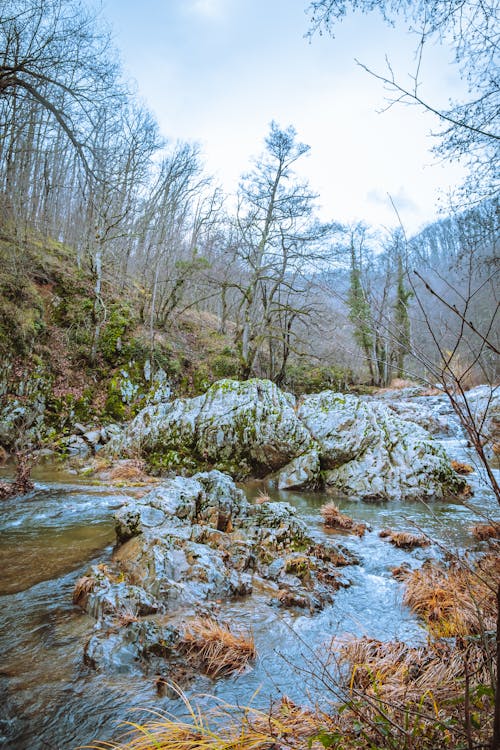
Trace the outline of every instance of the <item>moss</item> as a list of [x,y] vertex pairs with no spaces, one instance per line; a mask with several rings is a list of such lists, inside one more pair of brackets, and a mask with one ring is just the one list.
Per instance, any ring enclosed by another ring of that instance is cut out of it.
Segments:
[[305,556],[299,556],[288,558],[285,562],[285,572],[296,576],[301,579],[302,579],[308,575],[310,570],[310,562],[308,558],[304,555]]
[[115,302],[109,306],[107,323],[102,332],[99,344],[99,349],[105,361],[111,364],[122,361],[123,355],[123,338],[126,332],[133,322],[133,316],[130,307]]
[[191,473],[209,468],[208,466],[198,462],[192,454],[184,452],[180,450],[169,449],[161,451],[152,451],[146,455],[147,470],[154,476],[161,475],[171,471],[180,471],[184,470]]
[[114,421],[121,421],[125,420],[127,415],[125,405],[118,393],[110,393],[107,397],[105,402],[104,411],[105,416]]

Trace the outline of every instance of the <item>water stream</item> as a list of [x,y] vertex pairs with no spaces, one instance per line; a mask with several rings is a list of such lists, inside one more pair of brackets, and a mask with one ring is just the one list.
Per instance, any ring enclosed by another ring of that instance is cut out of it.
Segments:
[[[138,719],[135,709],[151,707],[159,711],[181,712],[183,704],[177,699],[156,694],[155,675],[95,673],[83,664],[83,647],[91,633],[95,621],[70,602],[75,581],[84,574],[90,562],[110,559],[114,538],[112,512],[124,502],[123,490],[77,483],[74,479],[46,473],[35,475],[36,488],[28,497],[3,502],[0,526],[0,639],[2,658],[0,669],[0,746],[14,750],[71,750],[94,740],[114,737],[121,721]],[[252,596],[250,612],[246,599],[221,604],[223,617],[252,627],[259,656],[254,669],[236,677],[214,681],[202,677],[189,687],[188,693],[211,693],[231,703],[267,706],[270,698],[285,694],[300,702],[329,698],[311,675],[325,657],[322,645],[334,635],[353,633],[384,639],[397,638],[415,642],[425,637],[417,621],[401,603],[402,587],[391,575],[391,568],[404,562],[418,567],[426,557],[442,555],[443,550],[463,549],[473,544],[469,528],[483,513],[495,515],[495,502],[477,471],[470,477],[475,493],[468,505],[454,502],[393,502],[376,506],[348,500],[340,503],[341,510],[373,527],[362,539],[337,532],[331,532],[360,559],[360,564],[343,570],[352,585],[337,592],[334,604],[315,615],[273,608],[265,594]],[[326,498],[320,493],[275,493],[272,497],[291,501],[318,540],[326,536],[318,510]],[[408,552],[397,550],[377,535],[384,528],[426,532],[437,542],[430,547]],[[452,458],[472,461],[459,430],[444,442]]]

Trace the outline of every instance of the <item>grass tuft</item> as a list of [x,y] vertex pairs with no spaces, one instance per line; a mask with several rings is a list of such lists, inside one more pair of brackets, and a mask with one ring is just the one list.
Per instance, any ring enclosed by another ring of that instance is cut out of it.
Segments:
[[462,475],[466,475],[474,472],[474,468],[469,464],[454,460],[452,460],[451,465],[452,469],[457,473]]
[[386,529],[379,532],[379,537],[386,539],[397,548],[408,549],[429,546],[430,542],[424,535],[415,535],[408,532],[396,532]]
[[358,523],[348,516],[344,514],[342,514],[337,505],[332,500],[321,507],[320,512],[323,518],[324,525],[329,528],[334,528],[342,530],[348,530],[361,537],[367,529],[367,525],[363,523]]
[[491,523],[482,523],[474,525],[471,529],[473,536],[480,541],[491,539],[500,539],[500,523],[493,522]]
[[429,629],[434,636],[441,637],[479,635],[487,631],[493,631],[496,627],[497,612],[496,593],[497,582],[500,578],[500,560],[497,555],[489,554],[481,558],[474,567],[454,564],[447,568],[434,563],[428,563],[407,578],[404,602],[427,623]]
[[214,678],[236,672],[241,672],[252,661],[257,657],[253,636],[247,632],[233,632],[228,624],[220,624],[210,618],[199,617],[191,621],[187,627],[182,638],[181,643],[187,658],[210,677]]
[[334,724],[328,717],[321,717],[311,711],[299,707],[284,696],[278,705],[265,712],[249,707],[242,708],[218,701],[212,710],[204,711],[189,701],[183,692],[173,684],[172,689],[183,701],[186,711],[186,718],[179,718],[170,714],[162,715],[153,711],[146,712],[152,717],[144,723],[126,722],[129,730],[119,742],[100,741],[84,747],[91,750],[268,750],[272,748],[295,749],[311,746],[308,740],[317,734],[322,725]]

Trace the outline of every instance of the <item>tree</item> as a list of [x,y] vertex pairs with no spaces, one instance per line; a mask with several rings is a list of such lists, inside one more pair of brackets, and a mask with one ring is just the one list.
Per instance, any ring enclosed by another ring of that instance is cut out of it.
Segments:
[[[240,187],[236,224],[238,237],[237,255],[245,270],[241,280],[235,283],[240,299],[237,314],[237,328],[236,341],[239,353],[241,376],[246,379],[253,372],[258,353],[266,341],[272,350],[272,341],[277,337],[288,343],[282,351],[288,352],[294,318],[307,314],[307,308],[291,299],[303,292],[302,279],[322,251],[321,246],[332,230],[331,225],[321,224],[314,218],[315,195],[307,183],[298,180],[293,167],[309,150],[308,146],[297,141],[294,127],[281,129],[272,121],[269,134],[265,140],[266,151],[256,162],[254,170],[243,178]],[[272,370],[282,371],[281,365]]]
[[[402,17],[417,38],[416,67],[409,86],[400,82],[388,61],[386,74],[371,73],[384,82],[392,96],[389,100],[389,106],[397,102],[417,104],[436,115],[443,126],[437,151],[446,158],[461,159],[469,165],[471,178],[466,186],[475,198],[495,195],[498,191],[498,183],[500,88],[498,76],[498,50],[500,43],[500,6],[497,0],[476,1],[472,0],[356,0],[313,0],[308,7],[312,18],[310,33],[326,31],[332,33],[336,25],[352,10],[367,13],[378,10],[386,21],[392,24],[398,17]],[[443,108],[428,101],[421,93],[420,69],[425,47],[437,40],[451,46],[461,76],[467,85],[470,96],[467,100],[454,102]]]
[[4,15],[0,20],[0,99],[9,98],[13,114],[26,101],[35,102],[57,123],[73,146],[86,171],[90,171],[87,137],[94,124],[94,102],[101,104],[116,92],[117,65],[112,63],[107,52],[109,41],[108,35],[95,32],[95,17],[77,0],[13,0],[9,7],[9,15]]

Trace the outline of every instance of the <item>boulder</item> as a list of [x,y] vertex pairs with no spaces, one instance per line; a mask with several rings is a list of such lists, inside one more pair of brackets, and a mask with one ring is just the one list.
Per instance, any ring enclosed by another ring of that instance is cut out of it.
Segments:
[[374,400],[364,401],[355,397],[327,391],[304,397],[297,413],[319,445],[319,453],[326,485],[334,488],[341,493],[367,500],[376,499],[380,500],[423,497],[442,497],[447,494],[458,494],[465,486],[465,482],[453,472],[444,449],[434,442],[422,427],[398,417],[384,404]]
[[[204,395],[191,399],[182,399],[150,406],[141,411],[124,432],[109,443],[107,450],[116,453],[140,453],[158,461],[163,468],[178,469],[191,473],[202,467],[218,468],[234,477],[277,475],[279,489],[304,488],[324,483],[347,495],[363,498],[441,497],[460,492],[465,483],[453,474],[445,453],[424,428],[399,417],[385,402],[327,391],[303,397],[298,405],[293,396],[280,391],[271,381],[254,379],[246,382],[223,380],[211,386]],[[228,509],[220,508],[221,525]],[[212,506],[210,512],[214,514],[218,511]]]
[[[231,598],[252,596],[255,581],[259,581],[259,591],[271,589],[279,594],[274,602],[280,606],[307,608],[311,611],[331,602],[339,584],[337,566],[351,563],[340,550],[332,551],[314,543],[304,523],[288,503],[274,501],[252,506],[230,477],[216,470],[197,474],[191,478],[177,477],[167,480],[141,498],[132,499],[116,513],[118,544],[110,564],[94,566],[76,583],[73,601],[97,619],[96,630],[85,649],[85,661],[90,667],[122,671],[134,670],[154,657],[170,657],[175,639],[163,636],[164,628],[197,612],[207,613]],[[161,643],[167,643],[162,653]]]
[[207,464],[238,477],[267,474],[281,468],[312,447],[311,436],[295,414],[293,397],[280,391],[271,381],[254,379],[244,382],[223,380],[211,386],[204,395],[191,399],[181,399],[148,407],[139,413],[129,426],[120,440],[112,442],[110,450],[125,451],[138,448],[146,454],[159,452],[170,459],[173,467],[191,468],[194,464]]

